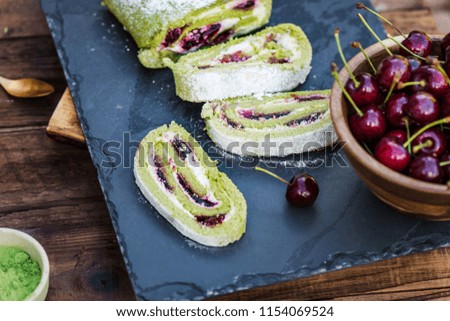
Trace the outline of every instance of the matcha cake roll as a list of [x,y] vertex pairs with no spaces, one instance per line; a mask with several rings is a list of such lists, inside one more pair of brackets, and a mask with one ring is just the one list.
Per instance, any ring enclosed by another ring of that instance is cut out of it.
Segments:
[[197,242],[208,246],[221,247],[239,240],[245,231],[247,210],[246,202],[242,194],[229,178],[216,167],[216,163],[212,161],[194,138],[182,127],[173,122],[168,126],[162,126],[150,132],[141,142],[135,157],[134,168],[136,182],[143,194],[158,212],[172,224],[180,233]]
[[311,91],[284,93],[260,97],[249,97],[206,103],[203,107],[201,114],[206,123],[207,133],[216,144],[223,149],[235,154],[251,156],[283,156],[321,149],[333,143],[336,136],[334,132],[329,110],[329,90]]
[[131,34],[140,49],[139,58],[142,64],[149,68],[160,68],[164,67],[162,60],[165,56],[175,61],[180,55],[198,50],[202,47],[221,43],[233,37],[246,34],[266,24],[270,18],[272,7],[272,0],[104,0],[105,4],[123,25],[126,30]]
[[270,27],[254,35],[232,40],[224,44],[212,47],[184,56],[176,63],[167,59],[163,60],[172,70],[174,74],[177,95],[184,100],[194,102],[201,102],[225,99],[242,96],[247,96],[257,93],[267,93],[291,90],[304,82],[310,71],[310,65],[312,58],[312,50],[309,40],[300,27],[290,24],[283,24],[274,27]]

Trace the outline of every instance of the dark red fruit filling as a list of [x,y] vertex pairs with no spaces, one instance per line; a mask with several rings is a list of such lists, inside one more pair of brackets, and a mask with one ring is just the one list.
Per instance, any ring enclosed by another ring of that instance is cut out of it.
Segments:
[[177,154],[182,161],[185,161],[188,155],[192,153],[193,151],[190,145],[186,142],[182,140],[177,137],[175,137],[172,142],[172,144]]
[[254,7],[256,3],[256,0],[246,0],[234,7],[234,9],[247,10],[248,10]]
[[234,34],[235,33],[234,30],[230,29],[223,32],[216,36],[209,44],[212,45],[216,45],[224,42],[231,38]]
[[168,47],[177,41],[181,35],[183,29],[181,28],[177,28],[169,30],[163,43],[162,44],[163,47]]
[[317,94],[315,94],[307,96],[302,96],[293,94],[292,96],[296,101],[301,102],[311,101],[320,100],[326,99],[327,97],[323,95]]
[[307,125],[312,123],[322,118],[324,114],[325,113],[317,112],[316,112],[305,117],[291,121],[287,123],[286,122],[286,126],[293,127],[300,125]]
[[190,197],[196,203],[202,206],[210,208],[215,206],[218,204],[215,202],[213,202],[204,197],[199,196],[198,194],[194,192],[189,184],[183,176],[179,174],[177,174],[177,178],[179,183],[184,190]]
[[285,64],[290,62],[289,58],[277,58],[273,56],[269,58],[268,62],[271,64]]
[[224,55],[220,61],[222,62],[220,63],[231,63],[242,62],[247,60],[251,58],[251,56],[247,55],[243,52],[240,50],[232,54],[228,54]]
[[209,227],[213,227],[223,223],[224,220],[226,215],[224,214],[219,214],[221,215],[213,216],[196,216],[196,218],[197,222],[205,226]]
[[280,118],[288,115],[292,112],[291,111],[287,111],[270,113],[265,114],[265,113],[256,112],[252,110],[241,110],[243,111],[239,111],[239,115],[247,119],[256,120],[264,119],[267,120]]
[[167,190],[172,191],[173,191],[173,189],[168,182],[166,176],[165,169],[163,166],[161,158],[159,156],[155,156],[153,160],[154,163],[156,168],[156,173],[161,183],[163,183],[163,184]]
[[196,29],[189,32],[186,36],[181,42],[181,46],[184,50],[188,51],[211,43],[213,39],[218,33],[220,31],[221,25],[220,23],[216,23]]

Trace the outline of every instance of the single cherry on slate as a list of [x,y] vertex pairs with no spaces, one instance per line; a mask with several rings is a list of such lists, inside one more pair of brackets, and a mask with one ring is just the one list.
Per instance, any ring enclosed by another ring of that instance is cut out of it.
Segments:
[[399,82],[405,83],[409,81],[411,76],[411,67],[407,58],[399,55],[393,55],[385,58],[379,64],[377,69],[376,78],[380,87],[385,90],[389,90],[393,84],[396,74],[399,78]]
[[402,144],[404,143],[399,139],[392,136],[386,136],[379,140],[375,148],[374,156],[379,162],[388,167],[398,172],[405,170],[408,166],[410,162],[411,158],[409,153],[406,148]]
[[317,198],[319,193],[319,187],[317,182],[313,176],[303,173],[295,176],[288,182],[282,178],[275,174],[265,169],[259,167],[255,167],[255,170],[263,172],[273,177],[286,184],[287,184],[286,195],[286,200],[293,206],[300,208],[308,207],[313,205]]
[[443,181],[444,175],[442,168],[441,168],[439,159],[431,156],[419,156],[414,158],[411,163],[408,170],[408,174],[412,177],[424,181],[434,183],[440,183]]
[[434,96],[428,93],[424,92],[419,92],[410,96],[407,108],[409,119],[417,125],[423,126],[434,121],[438,119],[440,115],[440,107],[438,102]]
[[[416,30],[411,32],[406,39],[402,41],[402,44],[408,49],[415,54],[422,57],[426,57],[430,55],[432,48],[433,44],[431,39],[426,33]],[[409,52],[400,47],[400,53],[405,56],[409,56]]]

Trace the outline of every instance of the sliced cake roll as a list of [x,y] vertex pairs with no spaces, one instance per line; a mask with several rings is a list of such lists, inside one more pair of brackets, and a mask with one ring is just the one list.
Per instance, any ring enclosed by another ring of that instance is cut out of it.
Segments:
[[329,90],[311,91],[284,93],[261,97],[248,97],[222,101],[211,102],[204,105],[202,111],[202,117],[205,121],[207,132],[216,145],[223,149],[235,154],[251,156],[285,156],[291,154],[321,149],[333,143],[335,137],[329,110]]
[[184,100],[194,102],[210,101],[249,95],[256,93],[267,93],[291,90],[300,84],[304,82],[310,71],[310,65],[312,57],[312,50],[309,40],[299,27],[291,24],[284,24],[274,27],[270,27],[254,35],[232,40],[224,44],[209,48],[184,56],[176,63],[167,59],[163,60],[173,70],[176,86],[177,95]]
[[152,131],[142,140],[135,158],[134,171],[137,184],[144,195],[158,212],[170,222],[180,233],[197,242],[208,246],[221,247],[239,240],[245,231],[247,209],[246,202],[242,194],[229,178],[216,167],[216,163],[211,160],[198,143],[184,128],[172,122],[171,126],[162,126]]
[[163,68],[162,59],[166,57],[176,60],[180,55],[195,51],[204,46],[213,45],[223,42],[233,37],[246,34],[266,24],[270,18],[272,6],[272,0],[104,0],[105,4],[131,34],[140,48],[139,59],[144,66],[151,68]]

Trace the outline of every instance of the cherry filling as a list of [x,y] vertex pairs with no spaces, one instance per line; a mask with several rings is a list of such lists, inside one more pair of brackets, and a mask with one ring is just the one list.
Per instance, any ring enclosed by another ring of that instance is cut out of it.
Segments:
[[252,8],[256,5],[256,0],[246,0],[234,7],[234,9],[244,10],[248,10]]
[[190,145],[186,142],[182,140],[177,137],[175,137],[172,141],[172,145],[180,159],[183,161],[185,161],[188,155],[192,153],[193,151]]
[[234,30],[230,29],[223,32],[216,36],[210,43],[212,45],[216,45],[224,42],[231,38],[234,34],[235,33]]
[[218,33],[220,31],[221,25],[220,23],[216,23],[196,29],[189,32],[183,39],[180,44],[182,49],[188,51],[211,43],[213,39]]
[[294,127],[300,125],[307,125],[312,123],[322,118],[324,114],[325,113],[317,112],[316,112],[305,117],[291,121],[285,124],[286,126],[290,127]]
[[165,170],[162,163],[160,156],[155,156],[153,160],[154,163],[156,168],[156,173],[160,182],[161,182],[168,191],[173,191],[173,189],[168,182],[166,176]]
[[247,119],[256,120],[264,119],[267,120],[280,118],[288,115],[292,112],[290,111],[286,111],[270,113],[264,113],[256,112],[253,110],[242,110],[238,111],[239,115]]
[[243,52],[243,51],[240,50],[232,54],[227,54],[222,57],[220,61],[222,62],[220,63],[231,63],[242,62],[247,60],[251,58],[252,57],[248,55]]
[[293,94],[292,96],[295,100],[299,102],[312,101],[325,99],[328,97],[319,94],[315,94],[307,96],[301,96]]
[[285,64],[290,62],[289,58],[277,58],[273,56],[269,58],[268,62],[271,64]]
[[163,47],[168,47],[177,41],[181,35],[181,34],[183,30],[182,28],[176,28],[168,31],[168,32],[165,39],[162,44]]
[[213,227],[223,223],[224,220],[226,215],[224,214],[219,214],[221,215],[213,216],[196,216],[196,218],[197,222],[205,226],[209,227]]
[[180,185],[183,189],[195,203],[205,207],[210,208],[217,206],[217,203],[209,200],[205,197],[202,197],[193,191],[191,187],[184,177],[180,174],[177,174],[177,178]]

